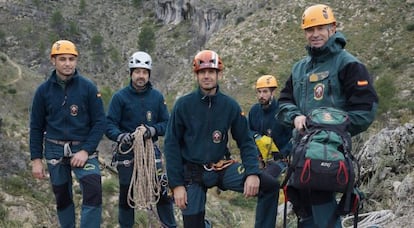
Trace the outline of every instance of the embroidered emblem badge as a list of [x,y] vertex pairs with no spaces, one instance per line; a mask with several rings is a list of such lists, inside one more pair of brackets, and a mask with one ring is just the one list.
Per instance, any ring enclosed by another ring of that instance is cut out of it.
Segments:
[[76,105],[71,105],[70,108],[70,114],[73,116],[77,116],[78,114],[78,106]]
[[220,143],[222,139],[222,134],[219,130],[215,130],[212,134],[212,139],[214,143]]
[[325,88],[324,89],[324,84],[320,83],[319,83],[315,85],[314,90],[314,98],[315,100],[319,100],[323,99],[324,92]]

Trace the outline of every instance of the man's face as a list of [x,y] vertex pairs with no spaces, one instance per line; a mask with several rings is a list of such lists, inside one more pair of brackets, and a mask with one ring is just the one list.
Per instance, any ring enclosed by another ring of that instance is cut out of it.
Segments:
[[334,24],[330,24],[328,25],[322,25],[310,27],[305,29],[305,36],[308,42],[309,46],[313,47],[314,48],[319,48],[323,46],[328,41],[329,37],[333,35],[335,32],[336,28]]
[[216,88],[218,83],[218,77],[220,72],[219,71],[218,73],[216,69],[211,69],[207,68],[209,69],[202,69],[197,72],[197,81],[200,87],[203,91],[209,91]]
[[149,80],[149,70],[144,68],[135,68],[132,72],[131,77],[132,81],[132,85],[137,89],[141,88],[145,86]]
[[52,63],[55,67],[57,75],[63,80],[65,80],[69,77],[72,76],[75,71],[77,63],[77,58],[75,55],[69,54],[59,54],[61,55],[56,55],[50,59]]
[[258,102],[262,105],[268,105],[271,101],[273,97],[274,92],[275,90],[272,91],[270,88],[260,88],[256,89],[256,94]]

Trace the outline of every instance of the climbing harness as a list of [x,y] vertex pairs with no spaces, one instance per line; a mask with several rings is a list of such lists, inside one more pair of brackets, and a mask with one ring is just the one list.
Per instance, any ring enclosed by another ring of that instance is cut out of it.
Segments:
[[[82,142],[78,141],[65,141],[50,139],[46,138],[46,141],[59,145],[63,146],[64,152],[63,157],[62,157],[58,159],[47,159],[46,162],[54,166],[60,163],[65,159],[73,157],[74,153],[72,153],[71,146],[72,145],[78,145]],[[88,159],[90,159],[98,157],[98,153],[95,151],[94,153],[88,156]]]
[[233,159],[226,160],[222,159],[215,163],[212,163],[204,165],[203,166],[206,171],[220,171],[228,167],[236,161]]
[[[379,210],[381,211],[376,211],[365,213],[358,215],[358,227],[361,228],[366,228],[381,227],[386,224],[391,220],[395,218],[395,216],[392,212],[391,210]],[[354,226],[352,225],[346,225],[350,223],[353,224],[353,221],[350,222],[350,220],[355,220],[354,216],[347,216],[342,220],[342,224],[341,224],[343,228],[350,228]]]

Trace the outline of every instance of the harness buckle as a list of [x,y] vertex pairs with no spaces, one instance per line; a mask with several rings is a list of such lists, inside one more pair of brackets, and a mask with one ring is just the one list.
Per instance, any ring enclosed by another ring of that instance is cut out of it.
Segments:
[[53,159],[47,160],[47,164],[48,163],[54,166],[61,162],[63,159],[61,158],[59,159]]
[[235,163],[235,160],[233,159],[226,160],[222,159],[215,163],[212,163],[203,165],[204,169],[207,171],[219,171],[223,170],[228,167],[232,164]]

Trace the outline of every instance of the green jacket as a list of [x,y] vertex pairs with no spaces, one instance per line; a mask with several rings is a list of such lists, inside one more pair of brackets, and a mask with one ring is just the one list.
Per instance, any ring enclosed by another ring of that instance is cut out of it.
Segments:
[[378,99],[377,95],[373,86],[371,77],[365,67],[359,60],[344,49],[346,42],[345,38],[342,33],[336,32],[322,48],[313,48],[307,47],[308,55],[293,66],[291,75],[287,81],[284,89],[282,89],[279,99],[280,105],[280,110],[277,116],[278,118],[288,124],[292,124],[294,117],[301,114],[306,115],[313,109],[320,107],[334,107],[348,112],[351,120],[351,124],[349,131],[352,136],[366,130],[373,121],[375,116]]

